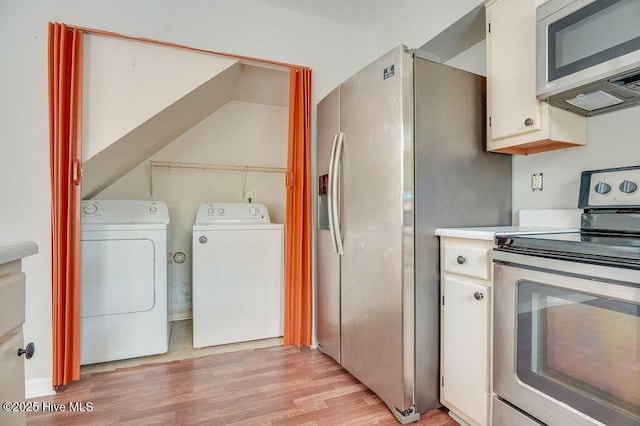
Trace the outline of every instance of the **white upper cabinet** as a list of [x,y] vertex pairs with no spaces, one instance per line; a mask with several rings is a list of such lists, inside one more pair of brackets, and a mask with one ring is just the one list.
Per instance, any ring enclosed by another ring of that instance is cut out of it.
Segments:
[[487,150],[512,154],[529,154],[574,146],[586,145],[586,118],[551,106],[536,99],[536,14],[537,0],[491,0],[486,2],[487,38]]

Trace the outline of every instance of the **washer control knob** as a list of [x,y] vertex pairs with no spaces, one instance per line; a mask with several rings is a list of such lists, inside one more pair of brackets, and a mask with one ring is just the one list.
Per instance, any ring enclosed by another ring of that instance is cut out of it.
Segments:
[[595,185],[594,189],[596,193],[604,195],[605,194],[609,193],[611,190],[611,186],[608,184],[604,182],[600,181]]
[[207,238],[204,236],[200,236],[198,240],[200,244],[205,244],[207,242]]
[[259,208],[255,207],[251,207],[249,210],[249,213],[253,216],[257,216],[259,213]]
[[85,214],[92,214],[96,213],[97,209],[97,206],[94,204],[84,204],[82,209]]
[[624,180],[619,186],[620,191],[626,194],[630,194],[634,192],[638,189],[638,185],[634,182],[628,180]]
[[219,215],[223,215],[225,212],[224,208],[219,208],[218,207],[217,212]]
[[157,207],[155,206],[151,206],[149,209],[150,212],[153,213],[157,212]]
[[208,211],[209,214],[213,214],[215,211],[215,209],[211,208],[209,208]]

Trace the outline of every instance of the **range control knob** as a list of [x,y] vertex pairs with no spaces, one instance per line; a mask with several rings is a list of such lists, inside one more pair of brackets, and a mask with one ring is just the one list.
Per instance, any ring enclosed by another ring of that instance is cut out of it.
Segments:
[[638,185],[637,184],[633,182],[628,180],[624,180],[619,186],[620,191],[626,194],[630,194],[634,192],[638,189]]
[[596,193],[601,194],[606,194],[610,192],[612,187],[608,184],[604,182],[601,181],[596,184],[594,189]]
[[97,209],[97,206],[94,204],[86,204],[84,205],[83,205],[82,209],[85,214],[92,214],[96,213]]

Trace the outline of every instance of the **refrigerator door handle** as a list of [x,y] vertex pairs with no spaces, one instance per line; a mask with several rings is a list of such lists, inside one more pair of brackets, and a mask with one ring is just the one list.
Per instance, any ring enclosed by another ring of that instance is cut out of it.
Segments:
[[335,185],[335,159],[338,136],[338,134],[335,134],[333,140],[329,166],[327,199],[327,203],[330,235],[334,253],[338,253],[338,248],[335,235],[335,229],[333,207],[334,203],[333,188]]
[[334,236],[337,248],[336,253],[340,255],[344,254],[341,228],[340,223],[340,199],[341,179],[340,166],[342,159],[342,153],[344,138],[344,133],[340,132],[337,138],[334,165],[334,174],[335,178],[333,187],[331,188],[333,201],[331,214],[333,215],[333,228]]

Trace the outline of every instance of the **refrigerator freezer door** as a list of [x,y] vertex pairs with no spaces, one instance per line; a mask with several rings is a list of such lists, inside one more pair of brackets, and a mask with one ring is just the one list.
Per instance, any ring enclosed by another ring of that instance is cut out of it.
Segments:
[[341,129],[344,134],[342,161],[342,223],[344,243],[344,254],[341,258],[341,283],[342,365],[400,413],[413,408],[413,252],[413,198],[412,78],[412,59],[400,46],[369,65],[340,86]]
[[[325,228],[317,230],[317,341],[320,350],[340,363],[340,256],[335,253],[334,248],[335,240],[330,229]],[[319,176],[324,176],[329,174],[331,152],[335,141],[340,130],[339,103],[340,95],[339,88],[336,88],[319,103],[317,109],[318,126],[317,135],[317,168]],[[321,194],[317,208],[328,209],[328,203],[321,201]],[[319,212],[319,218],[323,215],[328,217],[329,211]]]

